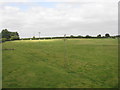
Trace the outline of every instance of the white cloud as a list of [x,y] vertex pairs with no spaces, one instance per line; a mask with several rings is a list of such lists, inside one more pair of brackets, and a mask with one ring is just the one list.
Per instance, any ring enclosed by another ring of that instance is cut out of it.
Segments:
[[[56,6],[55,8],[51,8],[39,6],[32,6],[28,9],[25,11],[21,10],[21,8],[12,6],[4,5],[0,8],[0,17],[2,17],[0,29],[7,28],[10,30],[17,31],[21,33],[19,34],[23,37],[27,36],[30,37],[34,35],[36,33],[40,31],[44,34],[42,35],[63,35],[64,33],[69,34],[81,34],[85,35],[88,34],[95,35],[100,33],[103,34],[107,32],[111,34],[117,34],[117,3],[110,3],[114,0],[110,0],[110,2],[109,3],[105,3],[101,2],[104,0],[96,0],[102,3],[100,3],[96,2],[94,0],[90,0],[93,1],[94,1],[94,2],[88,3],[89,2],[85,3],[83,0],[83,3],[64,3],[56,4]],[[85,0],[88,1],[89,1],[89,0]],[[73,0],[69,0],[71,1]]]

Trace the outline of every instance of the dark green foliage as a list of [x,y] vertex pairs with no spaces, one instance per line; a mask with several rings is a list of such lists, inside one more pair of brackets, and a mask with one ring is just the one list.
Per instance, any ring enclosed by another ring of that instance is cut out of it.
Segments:
[[2,39],[2,41],[15,40],[19,40],[19,34],[16,32],[11,32],[6,29],[3,29],[1,33]]
[[[105,36],[101,36],[103,35],[99,34],[96,36],[92,36],[88,35],[84,36],[79,35],[77,36],[69,35],[71,36],[67,36],[65,37],[69,39],[70,38],[82,38],[80,39],[85,38],[90,38],[94,39],[99,38],[103,38],[103,39],[107,37]],[[63,37],[41,37],[40,39],[42,40],[45,39],[64,39],[64,35]],[[38,37],[37,39],[34,35],[33,38],[24,38],[21,40],[31,40],[29,39],[34,40],[39,40],[39,38]],[[110,38],[119,38],[120,36],[120,35],[115,35],[117,36],[110,36]]]
[[120,38],[120,35],[115,36],[118,38]]
[[84,36],[78,35],[78,38],[82,38]]
[[86,34],[86,38],[91,38],[91,36],[87,35]]
[[69,37],[74,38],[74,36],[72,35]]
[[36,39],[34,35],[32,39],[35,40]]
[[96,38],[101,38],[101,34],[100,34],[96,36],[98,37]]
[[107,37],[107,38],[111,36],[107,33],[106,35],[105,33],[105,37]]
[[15,35],[16,36],[11,36],[10,40],[18,40],[19,38],[19,36]]
[[10,39],[11,35],[10,37],[10,33],[7,29],[3,29],[1,33],[2,33],[2,38],[5,38]]

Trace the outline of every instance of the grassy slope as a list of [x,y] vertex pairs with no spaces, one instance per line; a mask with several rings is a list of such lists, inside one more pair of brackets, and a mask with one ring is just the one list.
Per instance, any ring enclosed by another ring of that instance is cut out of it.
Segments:
[[[88,88],[95,87],[108,88],[117,87],[117,83],[118,79],[117,80],[118,70],[118,53],[117,40],[113,39],[82,39],[78,40],[76,39],[74,40],[70,39],[72,40],[67,40],[67,43],[66,48],[67,46],[66,62],[64,62],[64,44],[63,40],[49,40],[37,42],[38,41],[19,41],[7,42],[3,44],[3,48],[15,48],[15,50],[4,50],[3,53],[3,87],[21,87],[26,88],[24,87],[35,88],[45,88],[43,87],[50,88],[57,88],[61,87],[65,88],[69,87],[74,88],[83,88],[90,87]],[[64,67],[64,64],[66,65],[68,66]]]

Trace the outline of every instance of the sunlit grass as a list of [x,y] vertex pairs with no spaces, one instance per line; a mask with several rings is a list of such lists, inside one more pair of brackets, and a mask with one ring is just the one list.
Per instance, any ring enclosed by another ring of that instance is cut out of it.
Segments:
[[[41,39],[41,40],[17,40],[12,42],[52,42],[52,41],[57,41],[61,39]],[[61,40],[62,40],[62,39]]]
[[26,88],[24,87],[31,88],[113,88],[118,86],[118,41],[115,39],[67,39],[66,42],[66,52],[65,49],[65,44],[63,39],[58,40],[54,39],[52,40],[26,40],[7,42],[3,43],[3,48],[14,48],[14,50],[3,50],[3,87],[12,88]]

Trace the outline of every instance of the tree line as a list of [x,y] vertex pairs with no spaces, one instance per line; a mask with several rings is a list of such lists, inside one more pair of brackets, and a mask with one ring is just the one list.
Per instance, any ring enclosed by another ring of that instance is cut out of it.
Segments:
[[31,38],[22,38],[22,40],[33,40],[46,39],[57,39],[70,38],[120,38],[120,35],[113,36],[109,36],[111,35],[107,33],[103,36],[100,34],[99,34],[96,36],[92,36],[88,35],[84,36],[79,35],[77,36],[72,35],[64,37],[45,37],[37,38],[34,36]]
[[[32,38],[24,38],[20,39],[18,32],[11,32],[6,29],[3,29],[0,34],[1,40],[2,42],[6,41],[19,40],[33,40],[46,39],[60,39],[64,38],[64,37],[46,37],[42,38],[44,37],[38,38],[37,39],[34,35]],[[103,36],[100,34],[99,34],[96,36],[89,36],[91,35],[81,36],[82,35],[74,36],[75,35],[66,36],[65,38],[120,38],[120,35],[113,36],[109,36],[111,35],[107,33]]]

